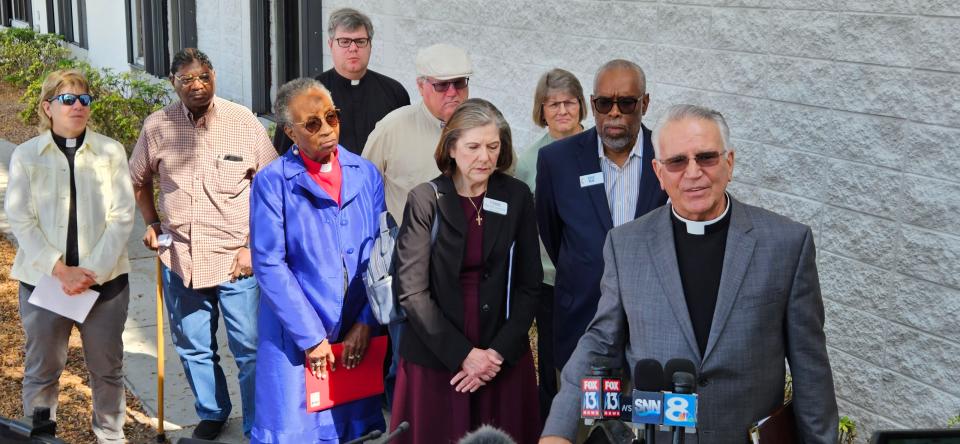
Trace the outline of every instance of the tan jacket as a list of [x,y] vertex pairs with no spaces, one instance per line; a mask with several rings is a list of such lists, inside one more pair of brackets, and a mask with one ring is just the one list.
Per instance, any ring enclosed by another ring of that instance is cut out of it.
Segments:
[[[58,148],[49,130],[18,146],[12,155],[4,209],[19,246],[11,272],[11,278],[36,286],[41,276],[51,274],[54,266],[65,255],[70,198],[70,178],[67,160]],[[87,129],[83,144],[76,152],[74,173],[76,186],[77,236],[78,240],[79,266],[94,271],[98,285],[130,271],[127,250],[127,242],[133,225],[135,204],[124,147],[119,142]]]

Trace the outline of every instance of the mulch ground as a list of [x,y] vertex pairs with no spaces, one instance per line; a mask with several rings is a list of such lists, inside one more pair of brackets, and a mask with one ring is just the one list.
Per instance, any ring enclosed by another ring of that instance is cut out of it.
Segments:
[[[23,375],[23,332],[19,316],[18,282],[9,278],[9,272],[17,249],[7,240],[0,235],[0,395],[0,416],[17,419],[22,418],[21,384]],[[59,406],[57,412],[57,437],[69,443],[95,443],[96,439],[91,429],[91,393],[78,330],[74,329],[70,340],[66,367],[60,379]],[[19,144],[37,135],[37,128],[22,124],[17,115],[24,106],[18,102],[21,92],[16,88],[0,82],[0,138]],[[149,424],[149,417],[145,414],[140,402],[128,391],[126,391],[127,419],[124,429],[128,442],[141,443],[155,442],[155,431]]]

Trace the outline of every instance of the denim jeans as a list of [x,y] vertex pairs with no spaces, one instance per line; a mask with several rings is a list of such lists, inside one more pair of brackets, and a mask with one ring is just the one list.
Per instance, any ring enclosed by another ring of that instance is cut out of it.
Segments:
[[195,398],[195,409],[200,420],[227,420],[232,408],[225,377],[220,361],[216,336],[219,315],[222,310],[227,333],[228,345],[235,358],[241,395],[244,434],[248,436],[254,420],[256,350],[257,342],[257,315],[259,300],[259,288],[255,279],[251,277],[231,282],[227,281],[215,287],[199,289],[186,288],[181,278],[167,267],[163,267],[163,281],[165,301],[174,345],[180,358],[187,380]]

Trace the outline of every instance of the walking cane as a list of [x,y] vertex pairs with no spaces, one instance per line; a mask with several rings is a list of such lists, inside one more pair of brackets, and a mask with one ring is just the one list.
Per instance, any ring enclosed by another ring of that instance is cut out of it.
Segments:
[[158,422],[156,440],[159,443],[166,443],[164,428],[164,364],[165,360],[164,355],[164,345],[163,298],[163,293],[161,263],[158,249],[158,254],[156,260],[156,307],[157,321],[156,326],[157,348],[157,389],[158,393],[157,404],[157,408]]

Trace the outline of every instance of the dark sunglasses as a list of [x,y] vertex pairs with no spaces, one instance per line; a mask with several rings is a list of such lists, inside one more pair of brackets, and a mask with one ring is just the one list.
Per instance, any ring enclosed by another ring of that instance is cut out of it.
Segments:
[[78,99],[82,106],[90,106],[93,100],[92,96],[88,94],[82,94],[78,95],[66,93],[52,97],[46,101],[50,102],[57,101],[64,105],[71,106],[75,104]]
[[[704,168],[717,166],[720,162],[721,156],[725,155],[728,151],[725,150],[721,151],[710,151],[698,153],[692,158],[700,168]],[[679,155],[663,160],[657,159],[660,164],[664,166],[666,170],[672,173],[683,172],[689,164],[690,158],[686,155]]]
[[437,93],[443,93],[449,90],[451,86],[457,90],[462,90],[467,88],[469,79],[465,77],[450,80],[434,82],[429,82]]
[[610,112],[615,104],[616,104],[622,114],[631,114],[635,112],[640,101],[640,98],[636,97],[623,97],[615,99],[609,97],[599,96],[592,99],[595,111],[601,114],[606,114]]
[[335,127],[339,125],[340,121],[339,109],[334,109],[324,114],[322,119],[317,116],[313,116],[302,122],[293,122],[294,124],[303,126],[306,131],[311,134],[315,134],[322,129],[324,120],[330,127]]

